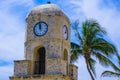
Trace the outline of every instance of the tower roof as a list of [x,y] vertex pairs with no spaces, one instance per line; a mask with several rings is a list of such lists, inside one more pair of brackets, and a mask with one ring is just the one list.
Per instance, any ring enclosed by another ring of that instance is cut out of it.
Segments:
[[69,20],[68,18],[64,13],[57,5],[53,4],[43,4],[45,5],[41,5],[34,8],[32,10],[28,16],[31,15],[41,14],[50,15],[58,15],[63,16],[67,18]]

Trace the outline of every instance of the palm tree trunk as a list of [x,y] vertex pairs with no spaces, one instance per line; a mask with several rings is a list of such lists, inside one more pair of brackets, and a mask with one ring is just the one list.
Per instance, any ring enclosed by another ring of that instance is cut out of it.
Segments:
[[90,70],[88,62],[88,60],[89,59],[85,58],[86,64],[87,69],[90,75],[92,80],[95,80],[93,76],[91,71]]

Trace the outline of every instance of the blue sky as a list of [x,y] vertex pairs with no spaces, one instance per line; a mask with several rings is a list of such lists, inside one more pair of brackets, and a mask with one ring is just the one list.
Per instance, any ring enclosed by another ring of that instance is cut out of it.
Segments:
[[[25,31],[25,21],[26,17],[33,7],[34,7],[38,5],[44,4],[49,1],[47,0],[1,0],[0,3],[0,77],[1,75],[0,80],[9,80],[9,76],[13,75],[13,71],[14,65],[13,61],[15,60],[19,60],[24,59],[24,49]],[[51,0],[51,2],[58,5],[65,13],[69,18],[71,22],[75,21],[75,20],[79,19],[80,23],[85,20],[89,18],[93,18],[97,20],[101,25],[101,26],[105,28],[108,33],[108,36],[114,44],[115,44],[119,51],[120,53],[120,29],[119,31],[120,25],[120,0]],[[90,80],[90,77],[85,67],[84,59],[81,57],[76,64],[79,66],[78,72],[79,76],[79,80]],[[111,68],[104,68],[98,64],[96,64],[97,79],[95,80],[117,80],[117,78],[112,78],[106,77],[104,78],[100,77],[101,72],[107,69],[112,70]],[[72,34],[71,34],[72,36],[74,35]]]

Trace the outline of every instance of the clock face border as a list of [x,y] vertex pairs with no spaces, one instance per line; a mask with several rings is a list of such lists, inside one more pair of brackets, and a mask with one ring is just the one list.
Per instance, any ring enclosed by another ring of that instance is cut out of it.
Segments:
[[[39,37],[44,36],[47,32],[48,30],[48,26],[46,22],[42,21],[38,22],[34,25],[33,31],[34,35],[38,36]],[[35,31],[36,24],[37,25],[42,23],[45,24],[47,29],[45,32],[46,33],[41,34],[43,35],[38,35]]]
[[[66,25],[64,25],[63,28],[63,36],[65,40],[68,40],[68,29]],[[64,29],[65,29],[65,30],[64,31]]]

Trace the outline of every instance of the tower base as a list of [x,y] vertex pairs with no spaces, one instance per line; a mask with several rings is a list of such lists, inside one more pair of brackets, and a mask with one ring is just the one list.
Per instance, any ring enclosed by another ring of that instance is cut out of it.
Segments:
[[70,80],[72,79],[68,76],[62,75],[57,74],[59,75],[41,75],[27,76],[21,76],[23,77],[19,76],[21,77],[17,76],[14,76],[10,77],[10,80]]

